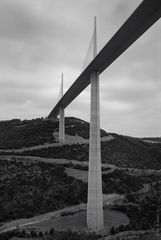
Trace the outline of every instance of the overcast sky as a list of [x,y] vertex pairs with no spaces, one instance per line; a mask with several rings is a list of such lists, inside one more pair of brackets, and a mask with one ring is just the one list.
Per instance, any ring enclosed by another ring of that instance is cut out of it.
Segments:
[[[141,2],[141,0],[49,0],[0,0],[0,114],[0,120],[12,119],[15,118],[28,119],[47,116],[55,105],[58,97],[60,87],[61,73],[64,72],[64,91],[66,91],[75,80],[80,75],[91,37],[93,29],[93,17],[97,15],[98,35],[98,52],[118,29]],[[159,21],[150,29],[109,67],[100,77],[101,119],[101,127],[108,132],[114,132],[126,135],[137,136],[161,136],[161,21]],[[83,119],[89,121],[90,91],[89,87],[70,105],[66,110],[66,115],[78,117]]]

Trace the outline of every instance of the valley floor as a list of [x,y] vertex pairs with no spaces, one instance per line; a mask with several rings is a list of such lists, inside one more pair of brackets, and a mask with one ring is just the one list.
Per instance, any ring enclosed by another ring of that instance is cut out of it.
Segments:
[[[6,223],[0,227],[0,233],[19,228],[35,226],[35,227],[40,226],[46,226],[46,222],[50,226],[55,223],[55,224],[59,226],[58,228],[60,229],[60,222],[62,222],[62,227],[63,225],[63,221],[65,221],[66,220],[61,217],[65,212],[75,213],[75,217],[78,219],[83,219],[84,222],[85,220],[85,216],[86,204],[82,204],[78,205],[64,208],[60,210],[54,211],[36,216],[34,217],[23,219],[19,219],[11,221]],[[106,210],[105,219],[105,221],[109,227],[107,228],[108,232],[113,225],[117,227],[118,226],[124,224],[128,224],[129,220],[127,216],[124,214],[118,211],[112,211]],[[69,160],[63,159],[51,159],[35,157],[25,157],[15,156],[9,155],[11,156],[0,156],[0,160],[1,159],[9,161],[13,159],[13,158],[17,160],[17,161],[21,161],[23,160],[24,162],[29,160],[32,161],[41,161],[49,163],[65,164],[68,163],[69,165]],[[67,175],[71,176],[77,179],[87,182],[88,172],[84,170],[80,170],[71,168],[70,167],[66,167],[66,171]],[[104,194],[103,197],[104,205],[108,206],[108,205],[112,204],[116,201],[123,199],[124,195],[121,195],[113,193],[114,194]],[[103,167],[109,168],[109,170],[103,172],[105,173],[109,173],[118,168],[113,165],[109,164],[103,164]],[[81,163],[78,161],[71,160],[71,163],[77,165]],[[88,164],[87,162],[83,162],[80,166],[87,166]],[[81,218],[78,218],[77,215],[81,210]],[[79,225],[78,223],[78,228],[82,228],[81,222]],[[114,220],[110,223],[110,219]],[[85,225],[85,223],[83,228],[84,230]],[[115,222],[114,219],[115,219],[117,220]],[[54,219],[58,219],[57,221]]]
[[[25,228],[34,229],[40,231],[49,231],[52,227],[58,230],[65,230],[69,229],[74,230],[86,230],[86,204],[81,204],[72,206],[61,209],[29,218],[19,219],[8,222],[0,226],[0,233],[19,228]],[[88,167],[88,161],[79,162],[81,161],[76,160],[49,158],[27,156],[5,155],[1,155],[0,159],[9,161],[13,159],[17,161],[28,161],[49,163],[58,164],[69,165],[65,169],[65,173],[69,176],[73,177],[86,183],[88,182],[88,174],[87,170],[82,170],[73,168],[72,166]],[[118,211],[106,209],[104,210],[105,222],[105,228],[107,233],[109,232],[112,226],[117,227],[121,225],[127,225],[130,221],[126,214]],[[117,169],[127,170],[131,175],[139,175],[138,176],[146,172],[142,169],[132,168],[121,168],[111,164],[105,164],[101,164],[103,168],[107,168],[108,170],[103,171],[103,174],[111,173]],[[61,146],[63,144],[57,143],[48,143],[44,144],[31,147],[18,149],[11,149],[5,150],[1,149],[0,152],[6,152],[10,154],[14,151],[16,155],[16,153],[22,153],[27,150],[35,150],[44,148]],[[104,194],[103,197],[104,206],[108,206],[113,204],[123,199],[124,195],[114,193],[112,194]],[[70,145],[78,143],[84,144],[90,141],[80,137],[67,136],[66,141],[64,145]],[[161,174],[161,170],[156,170],[148,169],[145,174],[154,174],[159,175]],[[112,140],[113,136],[106,136],[101,139],[101,141],[108,141]],[[139,191],[148,191],[148,186],[143,186],[145,187]]]

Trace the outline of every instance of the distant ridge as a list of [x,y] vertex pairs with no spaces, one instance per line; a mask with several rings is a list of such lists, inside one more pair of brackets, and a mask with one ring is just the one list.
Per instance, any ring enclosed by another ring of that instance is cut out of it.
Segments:
[[[89,123],[81,119],[70,117],[65,118],[65,130],[68,141],[63,145],[59,145],[57,140],[58,126],[58,120],[52,121],[41,118],[30,120],[23,120],[15,119],[8,121],[0,121],[0,143],[1,155],[6,154],[14,154],[55,158],[60,158],[73,159],[81,161],[88,161],[89,148],[88,144],[89,134]],[[120,167],[161,169],[161,138],[137,138],[128,136],[124,136],[114,133],[108,133],[101,129],[101,136],[104,140],[101,142],[102,162],[113,164]],[[26,149],[17,153],[13,151],[7,152],[1,150],[14,149],[30,148],[33,147],[33,149]],[[39,145],[43,147],[35,147]]]

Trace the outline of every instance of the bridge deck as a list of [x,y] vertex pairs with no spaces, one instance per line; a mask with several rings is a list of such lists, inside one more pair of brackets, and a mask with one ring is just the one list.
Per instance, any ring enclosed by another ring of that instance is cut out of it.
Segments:
[[92,71],[99,71],[100,74],[111,64],[129,47],[148,29],[161,17],[161,0],[144,0],[122,26],[111,39],[98,54],[95,58],[87,67],[67,91],[50,113],[48,117],[53,118],[58,117],[60,106],[65,108],[90,84],[90,76]]

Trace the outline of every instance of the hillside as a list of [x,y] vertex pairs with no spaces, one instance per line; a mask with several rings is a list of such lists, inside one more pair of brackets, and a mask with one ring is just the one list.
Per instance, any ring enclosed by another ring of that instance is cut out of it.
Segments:
[[[70,176],[66,173],[65,168],[70,166],[67,164],[57,164],[40,161],[36,161],[29,159],[24,159],[21,157],[17,158],[13,157],[6,158],[1,158],[0,165],[0,224],[3,222],[14,219],[23,218],[29,218],[44,213],[64,208],[68,206],[76,205],[82,203],[86,203],[87,199],[87,183]],[[143,184],[149,180],[149,178],[145,179],[141,177],[133,175],[124,170],[117,169],[111,172],[103,174],[102,178],[103,184],[103,194],[110,194],[114,193],[121,194],[126,194],[131,192],[135,192],[143,188]]]
[[161,137],[147,137],[142,139],[146,142],[157,143],[161,143]]
[[35,162],[27,160],[23,161],[12,158],[11,157],[10,161],[4,159],[0,161],[0,223],[11,219],[24,218],[28,218],[36,215],[63,208],[67,206],[78,204],[86,201],[87,193],[87,184],[68,176],[64,171],[64,167],[61,165],[52,164],[41,162]]
[[[54,158],[65,158],[70,160],[74,159],[80,161],[88,161],[89,149],[88,138],[89,140],[89,123],[77,118],[69,117],[65,119],[65,131],[68,136],[75,136],[75,139],[81,136],[84,141],[80,142],[82,143],[72,141],[72,144],[65,143],[64,145],[60,144],[44,147],[43,144],[50,143],[55,144],[57,140],[54,133],[58,133],[58,120],[54,121],[41,119],[29,120],[19,121],[21,120],[16,120],[6,121],[0,122],[0,149],[20,149],[23,147],[29,147],[36,146],[41,144],[42,146],[38,149],[26,149],[21,152],[5,152],[1,151],[0,155],[7,154],[25,155],[32,156],[36,156]],[[161,169],[161,144],[156,142],[155,144],[150,142],[145,141],[148,139],[143,139],[135,138],[127,136],[122,136],[117,134],[111,133],[107,133],[103,130],[101,130],[101,137],[111,136],[111,140],[102,140],[101,145],[102,163],[108,163],[113,164],[120,167]]]
[[59,123],[55,122],[47,121],[42,121],[42,119],[40,119],[26,120],[22,121],[18,119],[13,119],[15,120],[5,121],[1,121],[0,124],[0,149],[5,149],[20,148],[25,146],[27,147],[45,143],[46,142],[55,142],[55,140],[52,134],[53,130],[53,128],[57,128]]
[[111,134],[114,138],[113,140],[108,142],[108,143],[103,142],[102,145],[102,158],[104,162],[110,161],[109,162],[111,163],[121,167],[141,168],[145,168],[160,169],[161,167],[161,144],[153,144],[142,141],[142,139],[135,138],[124,136],[123,136],[116,134]]
[[[46,143],[53,143],[57,141],[53,135],[53,132],[57,132],[58,130],[59,125],[58,121],[53,121],[45,119],[39,118],[37,119],[29,120],[25,120],[21,121],[20,119],[15,119],[8,121],[0,121],[0,149],[14,149],[33,146]],[[83,137],[84,139],[88,139],[89,137],[89,123],[86,122],[82,120],[71,117],[70,118],[66,118],[65,122],[66,128],[66,134],[72,135],[73,136],[77,135]],[[107,135],[105,131],[101,130],[101,136],[105,136]]]
[[[42,119],[26,120],[22,121],[17,119],[9,121],[0,122],[0,214],[0,227],[6,229],[8,222],[12,220],[21,222],[24,218],[29,224],[33,223],[31,218],[37,219],[39,225],[41,221],[43,227],[47,220],[43,214],[51,214],[54,210],[54,215],[58,211],[63,220],[67,216],[74,218],[74,214],[68,209],[74,209],[80,212],[80,205],[86,205],[87,199],[87,182],[75,175],[70,175],[71,170],[78,173],[87,175],[89,151],[89,123],[77,118],[69,117],[65,119],[66,140],[63,144],[58,142],[58,120],[53,121]],[[142,171],[126,168],[142,168],[161,169],[161,144],[157,141],[149,139],[142,139],[119,135],[115,133],[108,133],[101,129],[101,146],[102,162],[114,164],[112,165],[102,165],[102,182],[104,198],[104,206],[108,212],[109,205],[112,211],[119,210],[120,213],[126,214],[130,221],[129,225],[113,228],[113,233],[129,230],[153,229],[155,225],[156,208],[157,204],[156,200],[157,184],[161,183],[160,171]],[[115,194],[120,197],[110,202],[106,201]],[[50,215],[50,221],[54,221],[54,217]],[[45,235],[42,228],[40,232]],[[118,168],[113,165],[115,165],[123,168]],[[13,226],[17,226],[15,222]],[[149,215],[151,219],[149,222]]]

